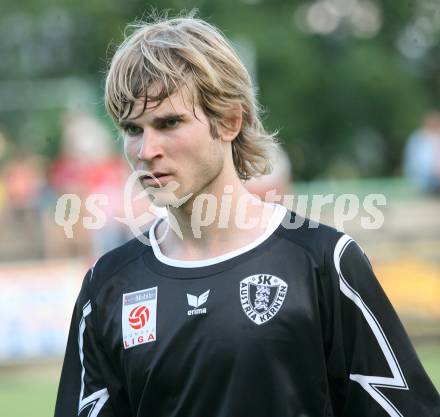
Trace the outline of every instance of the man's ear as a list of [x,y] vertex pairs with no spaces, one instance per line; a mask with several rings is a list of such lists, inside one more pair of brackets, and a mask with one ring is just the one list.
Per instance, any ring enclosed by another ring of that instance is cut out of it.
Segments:
[[241,129],[242,125],[242,106],[239,104],[234,104],[231,108],[228,113],[219,125],[219,131],[220,137],[223,141],[228,142],[232,142],[238,135]]

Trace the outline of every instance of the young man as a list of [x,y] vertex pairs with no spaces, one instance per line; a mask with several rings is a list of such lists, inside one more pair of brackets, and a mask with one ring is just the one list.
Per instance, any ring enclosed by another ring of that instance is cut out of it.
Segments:
[[103,256],[86,275],[74,312],[55,411],[55,417],[85,416],[92,417],[294,417],[357,416],[426,417],[440,415],[440,401],[391,305],[381,289],[362,250],[351,238],[328,227],[304,222],[301,227],[291,227],[298,216],[279,205],[264,203],[248,194],[242,181],[269,171],[267,157],[276,141],[263,129],[258,116],[258,107],[248,74],[232,48],[218,30],[200,19],[185,17],[140,25],[115,53],[107,78],[106,103],[110,114],[123,131],[126,154],[144,187],[149,190],[156,204],[168,207],[170,222],[159,218],[147,232],[151,247],[135,239]]

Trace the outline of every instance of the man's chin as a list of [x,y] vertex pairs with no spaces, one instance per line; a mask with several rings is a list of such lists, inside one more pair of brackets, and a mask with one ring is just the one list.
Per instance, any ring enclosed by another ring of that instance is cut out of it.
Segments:
[[168,192],[167,190],[161,188],[156,191],[150,191],[149,189],[148,195],[149,201],[157,207],[178,206],[179,204],[179,197],[172,192]]

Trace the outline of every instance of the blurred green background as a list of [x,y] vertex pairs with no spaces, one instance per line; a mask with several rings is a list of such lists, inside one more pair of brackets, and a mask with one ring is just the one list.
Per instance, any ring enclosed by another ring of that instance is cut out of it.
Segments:
[[[358,216],[345,224],[345,230],[359,241],[371,259],[378,276],[403,321],[431,378],[439,389],[440,383],[440,198],[403,175],[405,147],[410,135],[422,126],[426,113],[440,108],[440,5],[437,0],[411,0],[397,3],[383,0],[242,0],[158,1],[153,4],[137,0],[78,1],[68,0],[2,0],[0,20],[0,231],[0,314],[11,319],[0,327],[0,406],[5,417],[48,416],[52,414],[68,322],[82,275],[93,261],[107,249],[102,241],[125,240],[128,234],[113,240],[97,231],[86,231],[78,223],[74,228],[74,239],[67,239],[53,217],[58,196],[67,192],[89,192],[107,176],[122,168],[115,162],[99,165],[101,176],[86,190],[76,188],[78,180],[67,168],[59,169],[68,142],[87,135],[72,130],[72,115],[80,115],[87,132],[111,141],[112,152],[104,145],[105,152],[121,154],[121,142],[103,107],[103,88],[106,69],[116,46],[122,41],[126,24],[147,17],[153,7],[174,13],[197,8],[201,17],[220,27],[233,42],[253,77],[266,113],[265,124],[269,130],[278,130],[292,165],[293,191],[304,195],[352,193],[361,197],[374,193],[385,194],[384,223],[378,230],[364,230]],[[34,319],[31,338],[23,313],[13,306],[20,305],[22,293],[31,289],[40,295],[31,298]],[[333,225],[339,221],[331,206],[325,207],[320,220]],[[75,152],[101,153],[86,143]]]
[[[436,0],[405,1],[397,5],[393,2],[364,0],[273,1],[253,0],[238,1],[228,0],[184,1],[174,0],[153,3],[158,10],[169,9],[171,14],[184,9],[198,8],[202,17],[217,25],[232,39],[248,65],[259,88],[259,96],[267,111],[266,125],[272,129],[279,129],[292,160],[295,177],[302,180],[330,176],[342,177],[394,176],[400,173],[402,151],[406,138],[418,126],[425,111],[438,104],[440,85],[439,6]],[[124,2],[120,0],[78,2],[74,1],[26,0],[15,2],[3,0],[0,21],[0,80],[0,123],[7,138],[28,150],[54,156],[58,150],[61,133],[59,114],[62,109],[78,106],[103,116],[102,96],[103,78],[114,48],[122,40],[125,25],[147,15],[152,3],[134,0]]]

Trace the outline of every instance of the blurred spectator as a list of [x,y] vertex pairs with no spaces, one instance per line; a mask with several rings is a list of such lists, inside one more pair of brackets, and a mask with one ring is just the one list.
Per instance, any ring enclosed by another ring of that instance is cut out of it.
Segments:
[[44,239],[44,233],[41,220],[45,206],[45,197],[46,181],[44,167],[44,161],[41,157],[34,155],[28,155],[20,151],[16,151],[8,163],[2,168],[2,177],[0,194],[3,201],[0,219],[2,249],[0,258],[7,261],[23,258],[37,258],[44,255],[43,245],[41,243]]
[[[275,154],[273,158],[273,169],[270,174],[250,179],[245,184],[245,185],[249,192],[259,197],[264,201],[272,200],[274,195],[282,197],[290,191],[291,183],[291,165],[289,157],[285,151],[280,145],[275,149]],[[275,202],[282,204],[283,200],[282,198]]]
[[[52,253],[60,256],[60,252],[72,250],[78,255],[87,256],[92,262],[104,253],[123,243],[126,239],[124,234],[123,225],[113,219],[121,214],[122,206],[122,190],[127,171],[126,164],[115,151],[111,135],[107,128],[90,114],[76,112],[65,115],[61,154],[54,162],[50,170],[50,183],[59,196],[66,193],[78,195],[82,204],[78,223],[74,227],[74,239],[67,239],[63,234],[63,229],[53,223],[53,236],[59,235],[51,249]],[[108,204],[96,204],[105,216],[105,225],[97,230],[87,230],[83,227],[82,220],[84,216],[94,216],[87,212],[85,205],[86,199],[93,194],[104,194],[108,199]]]
[[7,201],[6,184],[4,179],[0,176],[0,218],[7,205]]
[[424,191],[437,193],[440,192],[440,112],[436,111],[432,111],[425,116],[422,126],[410,136],[404,151],[404,164],[403,168],[405,176],[411,180]]
[[44,176],[39,158],[35,156],[25,156],[21,157],[17,157],[12,160],[5,166],[4,175],[9,207],[17,214],[35,206],[38,202],[38,198],[45,181]]

